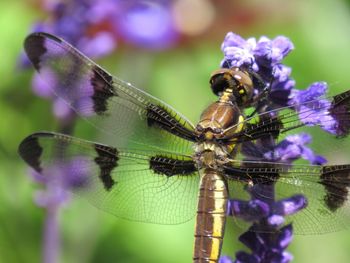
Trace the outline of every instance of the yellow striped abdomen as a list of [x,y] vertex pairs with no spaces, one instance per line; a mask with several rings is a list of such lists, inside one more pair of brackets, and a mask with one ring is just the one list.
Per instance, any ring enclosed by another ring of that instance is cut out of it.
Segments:
[[218,171],[208,168],[206,168],[201,179],[197,212],[195,232],[195,240],[193,262],[198,263],[217,263],[219,258],[223,240],[226,217],[226,213],[228,198],[228,194],[226,184],[222,175]]

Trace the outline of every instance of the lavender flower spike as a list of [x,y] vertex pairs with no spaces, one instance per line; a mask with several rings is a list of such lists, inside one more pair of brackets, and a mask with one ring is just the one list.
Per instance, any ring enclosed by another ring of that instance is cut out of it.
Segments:
[[[279,177],[277,166],[281,166],[287,168],[292,166],[294,161],[304,159],[315,165],[320,165],[326,162],[325,158],[316,154],[307,146],[311,141],[311,136],[305,133],[289,135],[282,140],[278,141],[275,135],[267,134],[252,141],[242,142],[241,150],[244,165],[253,169],[264,163],[272,168],[269,175],[267,171],[260,177],[259,173],[253,174],[248,178],[245,187],[250,196],[250,200],[230,199],[228,207],[228,215],[251,224],[248,230],[239,237],[240,241],[250,249],[251,253],[240,251],[236,253],[236,257],[234,261],[225,256],[221,257],[220,262],[225,263],[233,262],[238,263],[288,263],[294,258],[291,254],[285,251],[293,237],[293,228],[292,224],[285,225],[285,217],[295,214],[306,207],[308,203],[306,198],[300,193],[280,200],[276,199],[275,185]],[[221,63],[222,67],[242,67],[254,72],[261,77],[269,91],[266,98],[259,107],[260,116],[278,117],[280,108],[287,107],[297,112],[306,125],[318,125],[330,132],[334,132],[337,127],[335,121],[328,111],[332,102],[318,98],[325,94],[327,87],[325,83],[319,82],[313,84],[305,91],[294,89],[295,81],[290,77],[292,69],[281,62],[294,48],[293,44],[288,38],[281,36],[271,39],[262,36],[258,41],[254,38],[245,39],[233,33],[228,33],[221,47],[225,57]],[[255,86],[254,94],[258,94],[263,90]],[[257,121],[264,122],[262,118]]]
[[[238,218],[242,218],[253,223],[249,230],[240,236],[239,240],[251,250],[251,254],[244,252],[237,252],[235,262],[254,262],[259,263],[278,262],[285,263],[290,262],[293,258],[291,254],[285,251],[292,240],[292,231],[293,229],[291,224],[281,227],[284,223],[284,217],[296,213],[307,206],[307,200],[301,195],[295,195],[289,198],[277,201],[273,201],[274,197],[274,185],[256,185],[247,191],[251,192],[252,201],[230,200],[229,206],[231,215]],[[265,208],[263,213],[255,208],[257,201],[260,206]],[[244,207],[245,205],[245,209],[240,209]]]

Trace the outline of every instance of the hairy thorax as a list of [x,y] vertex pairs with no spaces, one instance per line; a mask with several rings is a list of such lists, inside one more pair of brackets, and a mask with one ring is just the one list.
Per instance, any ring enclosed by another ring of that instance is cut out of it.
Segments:
[[196,127],[195,131],[199,141],[194,146],[194,159],[196,160],[198,168],[210,168],[219,169],[222,164],[229,162],[233,155],[235,144],[230,142],[230,138],[236,133],[242,130],[244,118],[239,107],[235,104],[222,97],[219,101],[213,103],[204,110]]

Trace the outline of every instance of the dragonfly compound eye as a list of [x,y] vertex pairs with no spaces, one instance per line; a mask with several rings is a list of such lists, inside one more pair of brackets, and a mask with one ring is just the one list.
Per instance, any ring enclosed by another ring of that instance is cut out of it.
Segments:
[[235,81],[235,86],[233,89],[233,93],[236,99],[236,101],[238,105],[247,104],[252,99],[253,95],[253,83],[251,78],[247,72],[239,70],[237,67],[233,74],[233,78]]
[[234,87],[236,85],[232,75],[232,70],[228,69],[221,69],[214,71],[211,76],[210,81],[211,88],[214,94],[218,96],[220,96],[226,89]]

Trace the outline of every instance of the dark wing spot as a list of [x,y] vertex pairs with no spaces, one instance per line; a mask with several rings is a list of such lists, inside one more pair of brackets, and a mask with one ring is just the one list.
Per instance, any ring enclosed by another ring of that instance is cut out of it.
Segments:
[[47,50],[45,46],[45,38],[40,34],[42,33],[36,33],[29,35],[25,40],[24,44],[24,48],[28,57],[37,71],[40,71],[40,64],[42,56],[47,52]]
[[31,166],[34,170],[40,173],[42,171],[42,167],[40,166],[41,162],[40,159],[43,152],[43,150],[39,143],[39,141],[37,137],[33,135],[30,135],[23,140],[19,146],[18,151],[19,154],[25,162]]
[[100,68],[95,66],[93,69],[93,74],[91,80],[91,84],[93,88],[94,92],[92,98],[94,105],[94,110],[96,114],[101,115],[105,113],[108,109],[108,100],[112,97],[117,95],[113,86],[113,81],[112,76],[107,73]]
[[277,117],[267,116],[260,116],[261,120],[256,124],[246,123],[246,127],[243,131],[236,134],[235,137],[237,138],[237,142],[251,141],[254,140],[267,136],[271,136],[276,139],[279,135],[281,131],[283,128],[283,124],[280,119],[276,116]]
[[95,159],[95,163],[99,166],[100,170],[99,178],[100,178],[104,186],[104,187],[107,191],[111,190],[111,189],[115,183],[111,175],[112,170],[118,165],[117,163],[119,159],[118,154],[118,152],[116,148],[106,146],[97,144],[95,144],[95,149],[98,155]]
[[326,205],[331,211],[335,211],[339,208],[343,206],[347,199],[348,193],[348,188],[350,185],[350,165],[333,165],[331,166],[326,166],[322,167],[322,173],[320,177],[320,182],[324,187],[326,191],[326,194],[324,198],[324,201]]
[[147,107],[147,123],[149,127],[157,127],[164,130],[168,131],[170,133],[190,141],[196,141],[196,137],[193,131],[187,128],[176,119],[176,115],[172,114],[166,109],[161,106],[150,103]]
[[239,167],[227,165],[224,166],[224,174],[228,179],[237,181],[241,182],[257,184],[264,185],[270,185],[276,183],[279,177],[279,168],[272,164],[265,163],[260,165],[256,163],[245,163],[244,166]]
[[183,160],[164,156],[158,155],[157,155],[150,158],[150,168],[154,173],[168,176],[181,175],[187,175],[191,174],[196,171],[197,171],[197,169],[193,160]]
[[19,155],[21,156],[23,160],[27,162],[33,169],[40,173],[42,170],[40,158],[42,157],[43,149],[40,144],[39,141],[39,137],[54,137],[54,134],[47,133],[43,132],[39,132],[30,135],[23,140],[20,144],[18,150]]
[[345,136],[349,134],[350,130],[350,90],[349,90],[335,96],[334,97],[331,106],[329,110],[330,114],[337,122],[337,128],[336,132],[338,136]]

